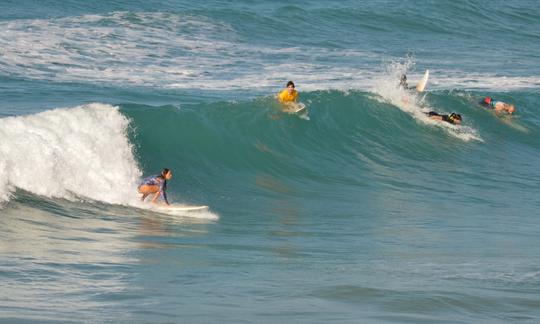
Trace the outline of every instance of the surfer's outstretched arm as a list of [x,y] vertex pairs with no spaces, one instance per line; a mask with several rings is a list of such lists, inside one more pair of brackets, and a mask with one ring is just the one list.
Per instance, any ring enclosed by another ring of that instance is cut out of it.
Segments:
[[166,192],[167,188],[167,184],[165,180],[163,181],[162,181],[159,192],[162,198],[167,205],[171,205],[170,204],[168,201]]

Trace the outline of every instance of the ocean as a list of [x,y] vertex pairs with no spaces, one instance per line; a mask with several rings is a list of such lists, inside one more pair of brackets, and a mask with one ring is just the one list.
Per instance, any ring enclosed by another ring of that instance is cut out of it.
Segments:
[[[0,323],[499,323],[540,321],[540,168],[540,14],[537,1],[515,0],[399,1],[395,0],[341,1],[161,1],[3,0],[0,4]],[[171,168],[174,177],[167,182],[169,200],[177,204],[209,206],[204,212],[163,213],[139,202],[137,186],[142,177],[159,173],[162,168]],[[274,96],[292,79],[308,112],[300,115],[285,113]],[[513,116],[498,115],[478,105],[486,95],[517,106]],[[397,87],[403,73],[414,86],[428,68],[431,74],[425,92],[418,93]],[[434,122],[425,116],[425,111],[462,114],[462,126]]]

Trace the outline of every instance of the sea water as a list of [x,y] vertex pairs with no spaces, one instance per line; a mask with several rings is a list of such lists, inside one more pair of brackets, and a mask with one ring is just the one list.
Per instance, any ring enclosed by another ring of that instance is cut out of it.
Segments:
[[[295,323],[424,322],[503,323],[540,321],[540,117],[540,18],[537,1],[254,1],[25,1],[0,2],[0,322]],[[167,190],[173,203],[210,206],[207,214],[168,215],[140,206],[136,189],[140,177],[159,173],[164,166],[174,171]],[[308,111],[305,117],[283,113],[274,96],[292,79]],[[513,117],[496,115],[477,104],[485,95],[517,105]],[[403,72],[413,86],[427,69],[431,70],[426,92],[418,95],[396,87]],[[463,126],[436,123],[425,117],[427,111],[462,114]]]

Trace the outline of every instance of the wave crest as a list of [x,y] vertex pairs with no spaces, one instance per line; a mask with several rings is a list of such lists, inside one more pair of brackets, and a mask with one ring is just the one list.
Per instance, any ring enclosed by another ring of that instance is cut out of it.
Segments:
[[119,112],[119,108],[104,104],[95,103],[71,108],[60,108],[32,115],[4,118],[0,120],[0,136],[3,140],[0,146],[0,201],[7,201],[16,188],[47,197],[64,198],[68,199],[87,198],[111,203],[126,204],[136,198],[133,190],[141,173],[134,157],[132,147],[126,135],[129,124],[129,120]]

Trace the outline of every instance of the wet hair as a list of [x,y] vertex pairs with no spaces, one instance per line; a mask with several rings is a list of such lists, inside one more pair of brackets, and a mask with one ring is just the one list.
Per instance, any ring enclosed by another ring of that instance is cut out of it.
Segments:
[[451,113],[449,117],[462,121],[462,116],[460,114],[452,113]]
[[288,87],[292,85],[294,89],[295,87],[295,85],[293,81],[288,81],[286,87]]
[[407,78],[405,74],[402,74],[400,78],[400,86],[407,87],[408,87],[407,80]]
[[167,168],[163,168],[159,176],[160,177],[164,179],[165,179],[166,173],[167,175],[170,171],[171,170]]

